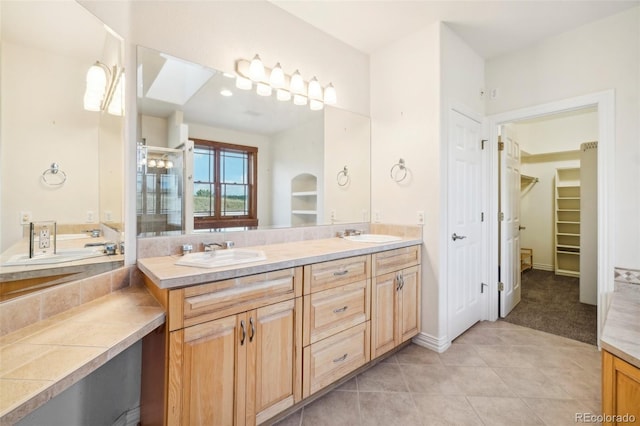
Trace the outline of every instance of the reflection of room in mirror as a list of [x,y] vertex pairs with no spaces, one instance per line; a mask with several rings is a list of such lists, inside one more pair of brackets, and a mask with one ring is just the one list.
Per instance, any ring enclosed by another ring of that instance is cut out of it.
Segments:
[[[28,253],[29,221],[56,221],[59,235],[76,235],[92,229],[101,229],[101,233],[117,242],[122,241],[123,221],[123,117],[101,112],[86,111],[83,106],[88,69],[97,61],[122,67],[122,40],[93,15],[75,1],[60,2],[2,2],[1,24],[2,99],[11,108],[2,108],[1,115],[3,150],[0,167],[1,173],[1,225],[0,252],[5,260],[10,253]],[[3,267],[0,283],[28,278],[37,270],[39,285],[46,286],[47,274],[58,275],[61,268],[79,267],[74,260],[46,266],[20,266],[23,276],[10,267]],[[63,243],[68,250],[83,249],[79,240],[70,240]],[[105,269],[103,264],[95,270],[85,265],[81,271],[84,277]],[[113,269],[114,257],[107,262]],[[23,219],[23,212],[28,212],[28,220]],[[119,255],[118,266],[124,263]]]
[[[326,107],[320,111],[312,111],[307,107],[297,106],[291,101],[279,101],[276,96],[258,96],[254,90],[241,90],[236,87],[234,76],[139,46],[138,55],[139,82],[138,105],[139,140],[145,139],[147,145],[165,148],[181,148],[187,141],[198,139],[257,148],[257,218],[259,228],[282,228],[312,224],[347,223],[369,221],[370,187],[370,118],[333,107]],[[296,192],[292,186],[295,177],[302,174],[314,175],[316,179],[313,215],[292,214],[298,204],[308,202],[310,195],[291,196]],[[201,201],[187,196],[183,199],[186,220],[181,230],[169,229],[148,234],[138,228],[138,235],[171,235],[192,230],[194,220],[189,208],[189,203],[200,205]],[[335,170],[341,170],[348,162],[350,184],[342,187],[336,183]],[[189,185],[189,177],[198,172],[189,168],[194,156],[187,152],[185,159],[184,181]],[[200,77],[191,81],[190,85],[178,83],[181,77],[196,73]],[[253,229],[253,226],[237,226],[233,229]],[[174,79],[164,78],[170,70]],[[194,195],[200,188],[194,189],[191,183]]]

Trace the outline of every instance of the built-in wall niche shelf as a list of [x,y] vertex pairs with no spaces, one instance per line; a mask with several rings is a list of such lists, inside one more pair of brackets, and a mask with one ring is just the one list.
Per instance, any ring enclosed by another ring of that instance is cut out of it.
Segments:
[[317,224],[317,214],[318,196],[317,177],[311,174],[304,173],[294,177],[291,182],[291,222],[292,226],[305,226]]
[[556,168],[555,185],[555,274],[560,275],[579,277],[580,269],[580,168],[575,167],[571,168]]
[[565,151],[552,152],[540,153],[529,153],[521,151],[521,159],[522,163],[542,163],[555,161],[578,160],[580,159],[580,150],[569,150]]

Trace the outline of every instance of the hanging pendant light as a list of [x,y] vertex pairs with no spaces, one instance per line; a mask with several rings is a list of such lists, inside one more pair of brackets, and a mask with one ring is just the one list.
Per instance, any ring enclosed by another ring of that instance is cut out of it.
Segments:
[[290,84],[290,91],[295,94],[297,93],[299,94],[304,93],[304,81],[301,75],[297,69],[291,77]]
[[265,80],[265,70],[264,65],[261,60],[257,53],[252,60],[249,66],[249,78],[254,81],[260,81]]
[[279,61],[271,71],[269,82],[272,87],[278,89],[285,87],[285,77],[284,72],[281,67]]
[[308,87],[308,97],[311,99],[316,99],[321,100],[322,98],[322,89],[316,77],[312,77],[314,78],[309,82]]

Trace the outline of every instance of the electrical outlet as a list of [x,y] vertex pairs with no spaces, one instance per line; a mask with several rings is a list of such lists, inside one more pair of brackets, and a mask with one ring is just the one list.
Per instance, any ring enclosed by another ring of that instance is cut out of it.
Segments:
[[330,219],[332,223],[336,220],[336,210],[334,209],[333,208],[330,212]]
[[48,249],[50,246],[50,232],[48,228],[44,227],[39,230],[39,248],[42,249]]
[[23,225],[28,225],[31,221],[32,223],[32,213],[29,211],[21,211],[20,214],[20,224]]
[[106,222],[111,222],[112,220],[112,212],[107,210],[107,211],[104,212],[104,218]]
[[422,225],[424,224],[424,211],[417,211],[417,224]]
[[93,223],[94,221],[94,212],[90,210],[89,209],[86,213],[86,222],[89,223]]
[[381,212],[378,210],[374,210],[374,223],[380,223],[381,221]]

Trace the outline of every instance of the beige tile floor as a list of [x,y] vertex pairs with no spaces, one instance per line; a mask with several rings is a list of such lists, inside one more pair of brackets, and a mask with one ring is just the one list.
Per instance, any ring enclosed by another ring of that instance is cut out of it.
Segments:
[[405,426],[420,425],[550,425],[555,426],[576,425],[576,413],[600,414],[600,354],[596,347],[576,341],[504,322],[480,322],[457,339],[445,353],[440,354],[413,344],[347,382],[340,387],[292,414],[277,424],[278,426],[399,425]]

